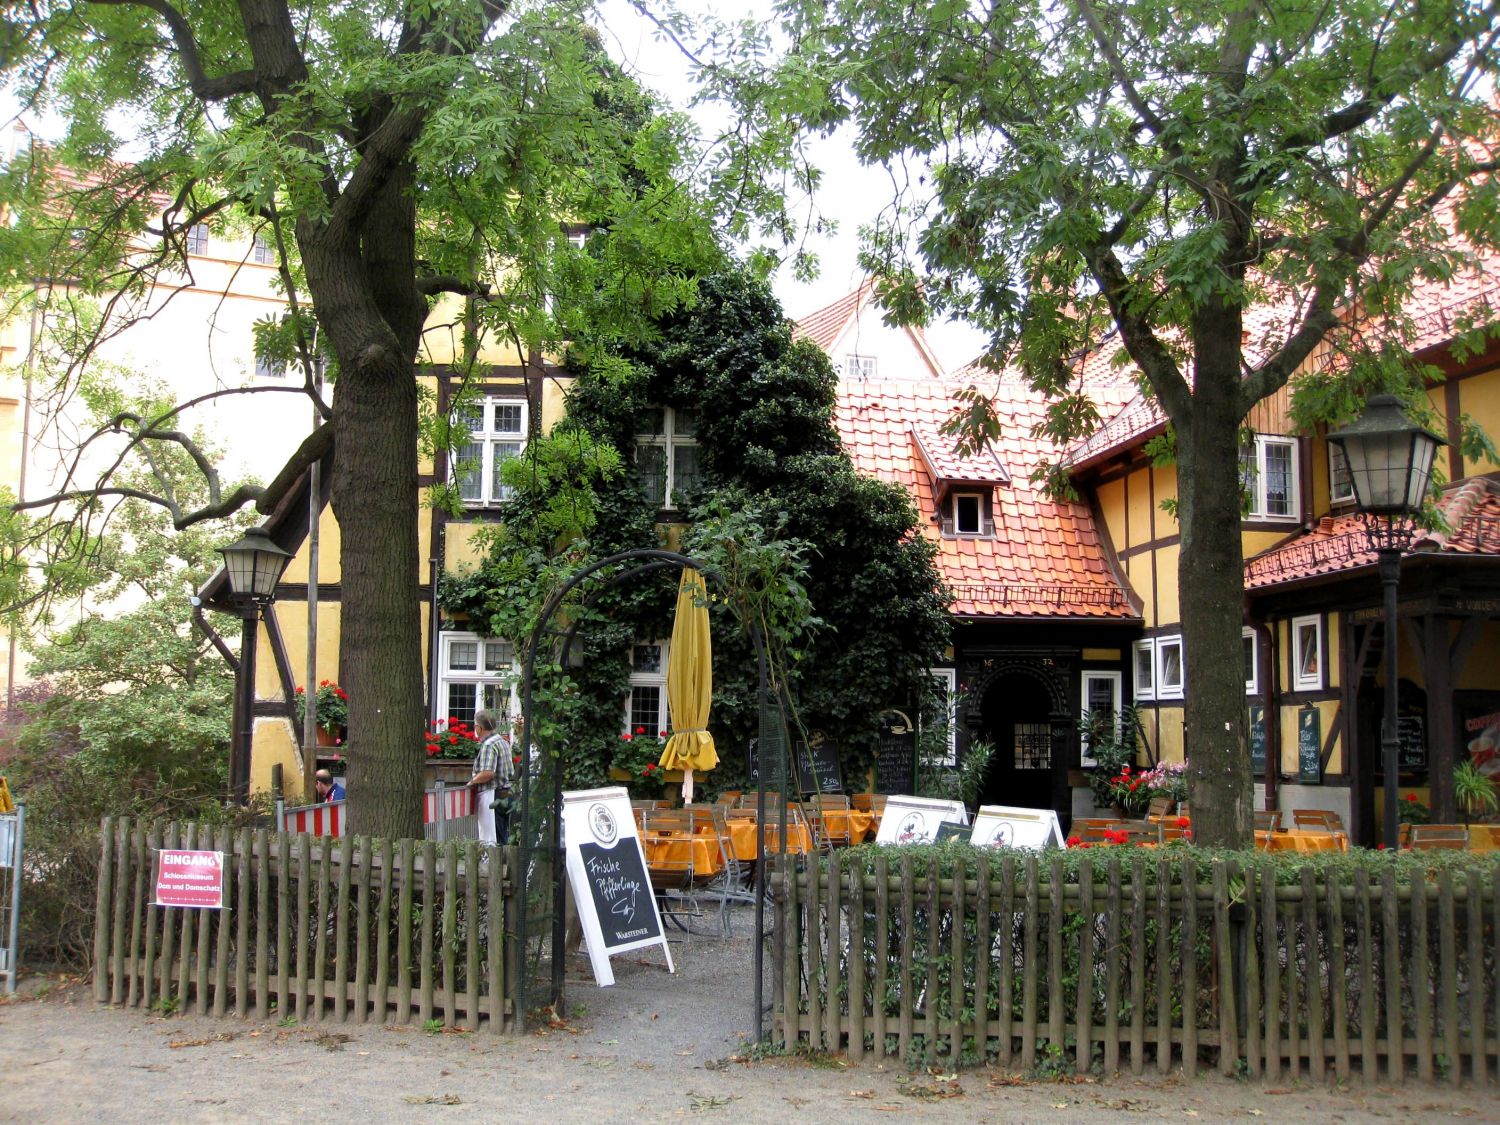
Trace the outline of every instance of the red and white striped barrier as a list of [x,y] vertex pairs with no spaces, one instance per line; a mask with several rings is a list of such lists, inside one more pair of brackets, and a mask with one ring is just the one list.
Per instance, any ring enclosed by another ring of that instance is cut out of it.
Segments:
[[[345,836],[347,823],[346,800],[289,808],[277,800],[277,825],[280,832],[338,838]],[[449,822],[478,815],[476,791],[462,785],[450,788],[440,781],[435,788],[424,791],[423,825],[435,825],[434,838],[440,842],[446,839]]]
[[289,833],[338,838],[344,835],[347,822],[346,800],[285,809],[278,800],[278,831]]
[[475,790],[465,786],[453,788],[440,784],[436,789],[426,790],[424,794],[424,823],[428,824],[476,815]]

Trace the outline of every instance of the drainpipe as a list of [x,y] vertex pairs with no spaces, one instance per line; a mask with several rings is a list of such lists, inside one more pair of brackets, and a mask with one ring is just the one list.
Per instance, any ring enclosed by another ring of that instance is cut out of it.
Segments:
[[[304,716],[301,735],[303,799],[307,799],[314,793],[316,764],[316,715],[315,698],[319,587],[319,530],[321,511],[320,461],[315,459],[309,467],[308,520],[308,562]],[[321,360],[314,359],[314,388],[317,398],[321,401],[323,372]],[[321,423],[321,413],[315,403],[313,409],[314,429]],[[314,329],[312,347],[316,351],[317,337]]]

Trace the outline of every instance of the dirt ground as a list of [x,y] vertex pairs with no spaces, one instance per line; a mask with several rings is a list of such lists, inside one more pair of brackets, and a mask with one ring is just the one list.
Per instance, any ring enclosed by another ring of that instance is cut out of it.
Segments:
[[0,1004],[0,1121],[80,1121],[104,1115],[109,1122],[448,1122],[516,1119],[598,1123],[693,1119],[782,1123],[796,1119],[889,1122],[893,1115],[932,1122],[1070,1122],[1263,1120],[1280,1123],[1468,1120],[1500,1122],[1500,1091],[1467,1087],[1268,1084],[1205,1077],[1190,1082],[1180,1076],[1054,1082],[990,1069],[943,1073],[823,1057],[750,1059],[744,1049],[753,1015],[749,1001],[748,941],[696,937],[672,947],[680,973],[669,977],[659,956],[615,959],[616,987],[594,988],[584,961],[570,966],[565,1025],[516,1038],[372,1025],[260,1023],[97,1007],[88,981],[31,980],[16,999]]

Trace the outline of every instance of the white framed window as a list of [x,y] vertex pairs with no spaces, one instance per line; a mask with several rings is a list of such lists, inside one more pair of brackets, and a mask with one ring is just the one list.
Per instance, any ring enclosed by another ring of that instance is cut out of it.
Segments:
[[510,642],[463,631],[444,631],[439,634],[439,678],[433,697],[434,721],[441,723],[458,720],[471,725],[477,712],[482,709],[493,711],[502,730],[511,716],[519,714],[519,702],[517,692],[518,676],[514,649]]
[[1156,690],[1156,699],[1179,699],[1183,697],[1184,683],[1183,646],[1180,636],[1159,637],[1155,640],[1157,661]]
[[1241,481],[1249,500],[1248,516],[1257,519],[1293,521],[1298,518],[1299,473],[1297,451],[1298,447],[1296,439],[1269,435],[1256,435],[1253,445],[1241,449]]
[[1310,615],[1291,619],[1294,691],[1317,691],[1324,686],[1324,654],[1322,620],[1320,615]]
[[623,733],[641,737],[654,738],[670,730],[670,717],[667,698],[666,679],[670,643],[664,641],[634,643],[631,648],[631,668],[629,680],[629,692],[625,702]]
[[978,492],[952,492],[945,502],[942,531],[945,536],[958,537],[989,537],[994,535],[993,521],[988,514],[985,494]]
[[207,254],[209,238],[209,232],[206,224],[195,224],[187,230],[185,240],[186,253],[197,255]]
[[454,458],[453,478],[465,503],[471,506],[492,506],[510,499],[512,490],[500,481],[500,468],[505,462],[520,456],[524,449],[527,430],[527,403],[525,399],[501,397],[484,397],[468,403],[453,419],[455,438],[467,438],[457,442]]
[[845,356],[844,374],[847,380],[867,380],[875,378],[877,371],[877,357],[851,353]]
[[1259,693],[1258,676],[1258,649],[1256,632],[1251,628],[1245,626],[1242,631],[1243,660],[1245,680],[1245,691],[1247,695],[1255,695]]
[[936,721],[946,734],[945,750],[939,764],[952,767],[957,765],[957,671],[952,668],[938,668],[927,670],[938,706],[938,717]]
[[1351,502],[1356,499],[1347,459],[1342,447],[1333,443],[1327,444],[1330,479],[1330,503],[1335,504]]
[[1133,694],[1136,700],[1155,700],[1155,653],[1154,642],[1150,639],[1134,642],[1132,650]]
[[252,249],[252,261],[257,264],[266,265],[275,265],[275,252],[269,241],[262,234],[255,234]]
[[676,510],[687,505],[700,480],[700,451],[697,439],[697,421],[693,411],[669,407],[656,407],[646,410],[639,423],[636,436],[635,459],[638,476],[648,497],[658,509]]
[[[1091,716],[1105,714],[1110,715],[1113,734],[1118,737],[1120,730],[1120,718],[1122,687],[1122,674],[1116,671],[1083,671],[1082,675],[1081,694],[1081,715]],[[1088,732],[1084,729],[1081,741],[1080,768],[1089,768],[1097,764],[1091,754]]]

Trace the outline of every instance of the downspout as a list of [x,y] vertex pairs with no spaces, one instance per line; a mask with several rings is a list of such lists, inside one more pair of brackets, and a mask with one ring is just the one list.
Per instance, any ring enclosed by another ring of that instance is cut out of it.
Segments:
[[[315,785],[316,757],[316,712],[315,697],[318,627],[319,578],[319,531],[321,512],[321,462],[314,458],[308,469],[308,553],[306,649],[305,658],[304,713],[301,736],[303,800],[311,800]],[[313,381],[316,398],[320,404],[323,384],[322,362],[313,358]],[[315,403],[313,407],[313,428],[322,424],[320,407]],[[312,347],[316,350],[316,333],[314,329]]]
[[1265,767],[1265,809],[1273,812],[1279,807],[1278,796],[1281,750],[1280,723],[1280,694],[1278,687],[1280,666],[1278,652],[1278,630],[1274,622],[1269,622],[1266,627],[1267,639],[1267,682],[1263,692],[1263,697],[1267,719]]

